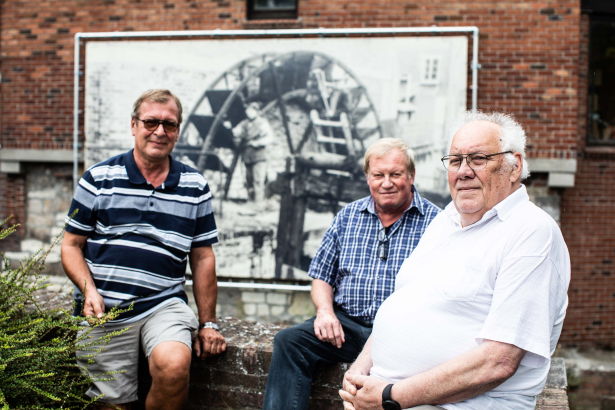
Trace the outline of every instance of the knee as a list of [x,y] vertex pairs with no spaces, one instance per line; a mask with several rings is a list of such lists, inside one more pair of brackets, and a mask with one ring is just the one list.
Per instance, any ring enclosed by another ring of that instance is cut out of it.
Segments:
[[171,356],[168,356],[155,358],[153,361],[150,356],[150,371],[153,381],[164,388],[174,388],[172,389],[182,388],[188,384],[190,369],[190,360],[186,361],[185,358],[179,358]]
[[275,335],[274,340],[274,350],[289,352],[294,350],[301,349],[303,344],[304,335],[302,330],[296,326],[282,330]]
[[288,328],[282,330],[275,335],[274,340],[274,346],[277,347],[284,347],[284,348],[291,344],[294,339],[293,334],[295,332],[291,331],[295,328]]

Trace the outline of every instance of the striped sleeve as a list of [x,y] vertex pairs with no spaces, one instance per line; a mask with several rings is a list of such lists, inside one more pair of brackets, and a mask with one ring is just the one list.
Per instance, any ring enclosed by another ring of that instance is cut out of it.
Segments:
[[194,248],[208,246],[218,242],[218,234],[213,212],[212,201],[212,195],[206,180],[203,176],[199,174],[201,180],[200,187],[201,194],[198,200],[196,224],[195,231],[191,247]]
[[93,177],[89,170],[84,175],[80,180],[71,204],[70,209],[66,218],[66,231],[77,235],[86,236],[91,236],[95,229],[97,218],[97,207],[98,191]]

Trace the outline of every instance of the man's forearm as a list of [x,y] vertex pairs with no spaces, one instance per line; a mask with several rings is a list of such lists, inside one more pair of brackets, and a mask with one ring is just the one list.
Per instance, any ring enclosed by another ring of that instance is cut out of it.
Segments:
[[333,313],[333,307],[334,295],[333,288],[326,282],[318,279],[314,279],[312,283],[311,296],[314,304],[317,310],[317,312],[320,311]]
[[492,390],[509,378],[515,373],[526,351],[512,345],[485,340],[482,345],[454,359],[423,373],[419,374],[396,383],[392,391],[392,398],[400,403],[403,409],[423,404],[444,404],[466,400]]
[[61,258],[63,267],[69,279],[83,292],[85,287],[87,291],[90,287],[96,289],[90,272],[84,257],[81,245],[81,238],[74,238],[74,235],[67,232],[61,246]]
[[370,370],[373,365],[371,354],[371,349],[372,337],[370,336],[364,346],[363,349],[355,361],[349,369],[349,372],[354,372],[362,374],[368,375]]
[[205,251],[205,255],[201,255],[194,262],[191,253],[191,267],[193,275],[193,291],[198,310],[199,322],[202,323],[210,321],[215,321],[215,313],[217,298],[217,282],[215,270],[215,257],[212,250],[210,248],[209,251]]

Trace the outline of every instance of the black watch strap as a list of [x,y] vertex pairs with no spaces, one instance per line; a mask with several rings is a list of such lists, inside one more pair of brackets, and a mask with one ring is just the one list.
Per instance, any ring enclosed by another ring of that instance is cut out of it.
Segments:
[[391,394],[390,393],[393,386],[393,384],[388,384],[384,389],[382,395],[382,406],[384,410],[402,410],[400,404],[396,401],[391,398]]

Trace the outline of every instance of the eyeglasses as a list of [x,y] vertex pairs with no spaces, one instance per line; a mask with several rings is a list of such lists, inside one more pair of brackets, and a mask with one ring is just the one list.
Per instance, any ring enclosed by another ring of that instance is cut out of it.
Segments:
[[171,133],[176,131],[178,127],[178,124],[172,121],[153,119],[141,120],[143,119],[137,118],[136,119],[143,122],[145,129],[149,131],[153,131],[157,129],[161,123],[165,132]]
[[386,228],[383,228],[379,230],[378,235],[378,239],[379,243],[378,248],[378,256],[381,260],[386,261],[388,256],[388,238],[385,231]]
[[481,170],[486,167],[488,161],[491,157],[499,155],[504,154],[512,153],[512,151],[508,151],[504,152],[486,155],[488,154],[479,153],[455,155],[450,155],[444,156],[441,160],[445,169],[450,172],[457,172],[460,168],[465,157],[465,159],[469,167],[475,171]]

